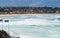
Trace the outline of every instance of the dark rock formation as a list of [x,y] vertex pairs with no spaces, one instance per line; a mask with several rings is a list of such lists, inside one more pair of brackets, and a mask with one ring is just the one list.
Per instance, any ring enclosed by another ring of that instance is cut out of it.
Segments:
[[9,34],[7,34],[7,32],[3,30],[0,30],[0,38],[10,38]]

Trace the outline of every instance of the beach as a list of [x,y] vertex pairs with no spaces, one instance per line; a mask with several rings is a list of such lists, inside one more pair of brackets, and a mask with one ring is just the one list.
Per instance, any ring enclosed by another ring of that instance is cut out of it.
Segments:
[[10,17],[21,16],[56,16],[56,15],[60,16],[60,12],[59,14],[0,14],[0,17],[5,18],[6,17]]

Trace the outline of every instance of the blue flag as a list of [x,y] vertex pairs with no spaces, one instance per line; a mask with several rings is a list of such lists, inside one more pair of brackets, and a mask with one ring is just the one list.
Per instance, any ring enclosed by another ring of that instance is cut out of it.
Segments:
[[4,20],[0,19],[0,22]]
[[9,20],[5,20],[5,22],[9,22]]

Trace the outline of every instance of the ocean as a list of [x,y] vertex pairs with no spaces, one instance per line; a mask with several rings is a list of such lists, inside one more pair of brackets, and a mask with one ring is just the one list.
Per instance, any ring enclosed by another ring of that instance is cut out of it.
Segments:
[[[0,22],[0,28],[5,30],[5,31],[10,34],[10,36],[16,37],[14,36],[18,37],[23,38],[60,38],[60,16],[56,15],[57,16],[19,16],[6,18],[2,18],[3,20],[3,22]],[[9,20],[9,22],[5,22],[5,20]],[[3,29],[2,27],[3,25]],[[10,32],[8,32],[8,31],[9,31]]]

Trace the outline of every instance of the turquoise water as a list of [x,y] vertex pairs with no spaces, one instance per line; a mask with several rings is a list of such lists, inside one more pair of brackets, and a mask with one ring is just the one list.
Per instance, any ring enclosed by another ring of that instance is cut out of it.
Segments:
[[[60,17],[58,16],[17,16],[19,17],[15,17],[5,18],[3,20],[3,29],[8,32],[8,30],[9,30],[9,34],[12,36],[19,36],[21,38],[60,38],[60,18],[59,20]],[[4,22],[4,20],[7,20],[5,19],[9,20],[9,23],[7,22],[8,23]],[[0,28],[2,28],[2,22],[0,22]],[[9,29],[8,28],[8,24],[9,25]]]

